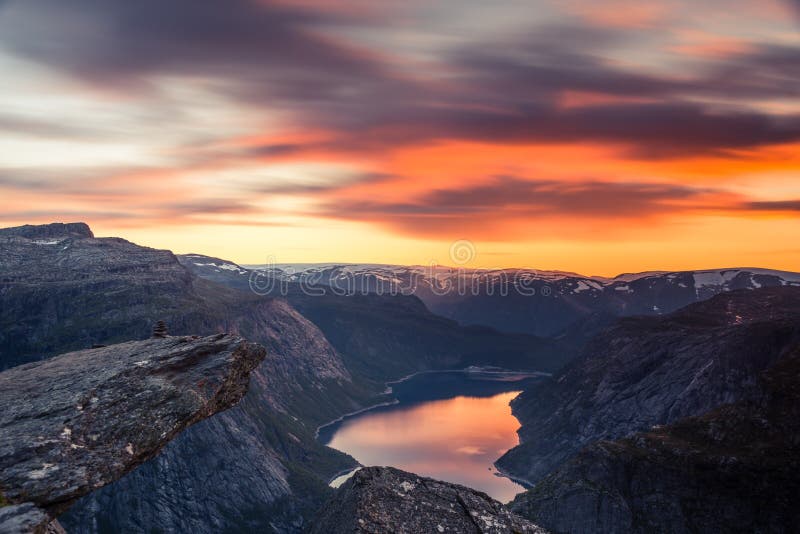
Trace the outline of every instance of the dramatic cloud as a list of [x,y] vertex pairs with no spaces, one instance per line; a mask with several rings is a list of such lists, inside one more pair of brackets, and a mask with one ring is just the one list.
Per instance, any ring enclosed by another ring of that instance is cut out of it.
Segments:
[[392,227],[413,235],[446,233],[457,227],[468,233],[479,233],[490,224],[492,229],[504,221],[513,221],[526,226],[556,219],[577,219],[586,223],[592,220],[626,220],[657,217],[663,214],[717,207],[721,197],[729,196],[720,191],[660,183],[614,183],[595,181],[561,182],[546,180],[533,180],[510,176],[500,176],[488,182],[460,188],[435,190],[404,202],[339,201],[324,206],[324,215],[337,218],[356,218]]
[[[797,0],[661,0],[635,6],[623,1],[511,0],[497,4],[448,0],[424,2],[237,0],[218,2],[137,0],[0,0],[0,70],[14,74],[0,78],[0,187],[5,221],[27,222],[84,213],[114,228],[151,228],[238,225],[257,229],[274,242],[320,241],[335,251],[361,247],[363,257],[416,249],[403,239],[458,239],[471,232],[488,241],[530,241],[520,229],[543,224],[580,252],[594,224],[616,236],[645,226],[664,243],[677,243],[691,226],[707,242],[726,243],[730,219],[777,234],[796,222],[798,189],[789,182],[800,172],[800,43],[797,39]],[[755,248],[760,242],[743,226],[735,234]]]
[[800,200],[786,200],[782,201],[756,201],[750,202],[745,205],[745,209],[760,211],[774,211],[779,212],[781,211],[796,212],[800,215]]

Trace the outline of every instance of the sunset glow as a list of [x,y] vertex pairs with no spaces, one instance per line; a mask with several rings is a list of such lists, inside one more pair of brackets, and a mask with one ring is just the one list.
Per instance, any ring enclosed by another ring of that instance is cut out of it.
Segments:
[[218,256],[241,263],[288,262],[448,263],[449,244],[463,238],[475,243],[477,254],[468,267],[528,267],[607,275],[633,271],[753,266],[800,271],[800,3],[794,0],[622,1],[403,2],[248,0],[221,2],[92,1],[0,0],[0,217],[4,226],[62,221],[87,221],[98,236],[119,236],[149,246]]

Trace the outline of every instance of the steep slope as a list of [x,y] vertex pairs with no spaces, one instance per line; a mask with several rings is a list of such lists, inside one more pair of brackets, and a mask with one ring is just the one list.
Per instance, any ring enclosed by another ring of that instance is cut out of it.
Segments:
[[476,365],[491,365],[514,369],[556,371],[573,356],[562,344],[538,337],[524,334],[504,334],[487,327],[460,327],[456,322],[431,313],[419,298],[409,295],[334,291],[329,287],[275,279],[261,272],[248,270],[228,261],[194,254],[179,256],[179,261],[198,277],[223,284],[253,296],[254,291],[281,296],[317,326],[336,349],[353,373],[377,382],[389,380],[423,369],[454,368]]
[[780,358],[800,340],[800,288],[781,287],[726,293],[663,317],[644,317],[623,319],[588,344],[582,357],[549,381],[526,391],[513,401],[512,407],[522,426],[519,433],[522,444],[504,455],[498,462],[499,467],[521,479],[535,482],[587,444],[602,439],[619,438],[655,425],[669,423],[688,416],[702,414],[713,408],[755,394],[758,373]]
[[511,513],[498,502],[480,492],[458,485],[434,480],[392,468],[382,467],[369,467],[360,470],[337,491],[335,496],[322,509],[310,532],[316,534],[326,534],[336,532],[365,533],[463,533],[510,534],[515,533],[546,534],[545,530]]
[[0,232],[0,370],[67,350],[86,348],[95,343],[109,343],[148,336],[154,319],[170,317],[172,328],[187,334],[209,329],[191,330],[195,326],[201,326],[207,305],[194,294],[192,275],[182,268],[170,252],[141,247],[117,238],[96,239],[84,224],[74,223],[69,225],[57,224],[6,229]]
[[[193,277],[170,252],[152,250],[115,238],[93,238],[90,231],[74,232],[83,225],[48,225],[5,230],[0,236],[0,315],[3,323],[0,361],[4,367],[44,358],[56,352],[126,339],[149,338],[154,319],[165,319],[172,334],[237,332],[266,346],[270,355],[253,374],[253,386],[241,405],[217,421],[202,423],[174,440],[159,458],[146,464],[133,475],[82,500],[63,519],[71,531],[116,532],[125,526],[150,519],[156,524],[178,523],[197,531],[213,531],[250,520],[268,530],[270,523],[298,523],[327,495],[327,478],[355,463],[349,457],[319,445],[313,437],[317,425],[361,406],[375,391],[356,384],[322,333],[283,300],[243,294]],[[216,491],[209,494],[206,480],[220,481]],[[238,478],[218,472],[224,462]],[[207,499],[199,504],[192,496],[206,492]],[[277,521],[276,505],[286,517]],[[251,463],[237,469],[243,458]],[[161,483],[165,480],[173,481],[170,488]],[[109,506],[94,507],[100,501]]]
[[[207,338],[173,337],[125,343],[108,347],[69,353],[41,362],[32,363],[0,373],[0,481],[0,495],[4,504],[20,505],[30,503],[40,510],[42,525],[60,513],[80,497],[119,478],[153,456],[180,432],[190,425],[236,404],[246,393],[250,372],[265,358],[264,348],[221,334]],[[25,508],[25,516],[37,512]]]
[[795,532],[800,522],[800,347],[764,372],[759,380],[759,394],[748,400],[724,406],[702,416],[690,418],[618,441],[603,441],[589,446],[531,490],[517,497],[511,506],[513,510],[557,532],[583,533],[606,532],[610,533],[689,532],[719,533],[746,532]]
[[168,531],[217,532],[223,530],[278,532],[302,531],[304,518],[312,514],[330,492],[326,483],[334,474],[355,464],[351,458],[317,443],[315,432],[318,425],[358,406],[353,399],[354,389],[333,350],[318,330],[283,301],[266,299],[247,319],[256,325],[248,329],[233,321],[229,324],[234,331],[247,332],[258,338],[269,352],[266,360],[252,375],[250,391],[237,407],[190,429],[165,448],[161,455],[124,479],[85,498],[68,512],[62,521],[70,533],[140,531],[153,524]]

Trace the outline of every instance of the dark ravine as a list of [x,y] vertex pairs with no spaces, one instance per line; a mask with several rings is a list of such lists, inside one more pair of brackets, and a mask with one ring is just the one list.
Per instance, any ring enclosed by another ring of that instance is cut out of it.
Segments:
[[588,534],[599,532],[616,534],[662,532],[684,533],[699,532],[708,533],[795,532],[800,522],[800,351],[799,347],[763,372],[758,381],[758,393],[748,400],[726,405],[699,417],[692,417],[617,441],[602,441],[587,447],[531,490],[517,497],[510,507],[515,511],[557,532]]
[[190,425],[233,406],[246,394],[251,371],[265,358],[265,350],[238,337],[221,334],[210,337],[172,337],[125,343],[102,348],[68,353],[43,361],[16,367],[0,374],[0,490],[3,503],[12,505],[1,509],[0,532],[35,532],[81,497],[118,479],[155,455],[173,438]]
[[667,424],[688,416],[700,415],[721,405],[750,397],[758,392],[756,385],[759,373],[786,354],[800,341],[800,287],[776,287],[725,293],[662,317],[625,318],[592,340],[587,346],[582,357],[549,381],[529,389],[512,402],[514,413],[522,424],[519,434],[522,443],[498,460],[498,466],[513,476],[535,483],[586,445],[602,439],[621,438],[656,425]]
[[335,532],[374,534],[391,532],[402,533],[507,534],[517,533],[546,534],[544,529],[510,512],[502,505],[485,494],[463,486],[430,479],[389,467],[368,467],[359,470],[345,483],[322,509],[311,527],[310,534],[327,534]]

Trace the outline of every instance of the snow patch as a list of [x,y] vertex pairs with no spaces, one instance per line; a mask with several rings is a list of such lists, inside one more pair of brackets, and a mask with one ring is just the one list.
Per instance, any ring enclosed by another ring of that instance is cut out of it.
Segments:
[[404,492],[407,493],[413,490],[416,486],[416,485],[407,481],[403,481],[400,485]]

